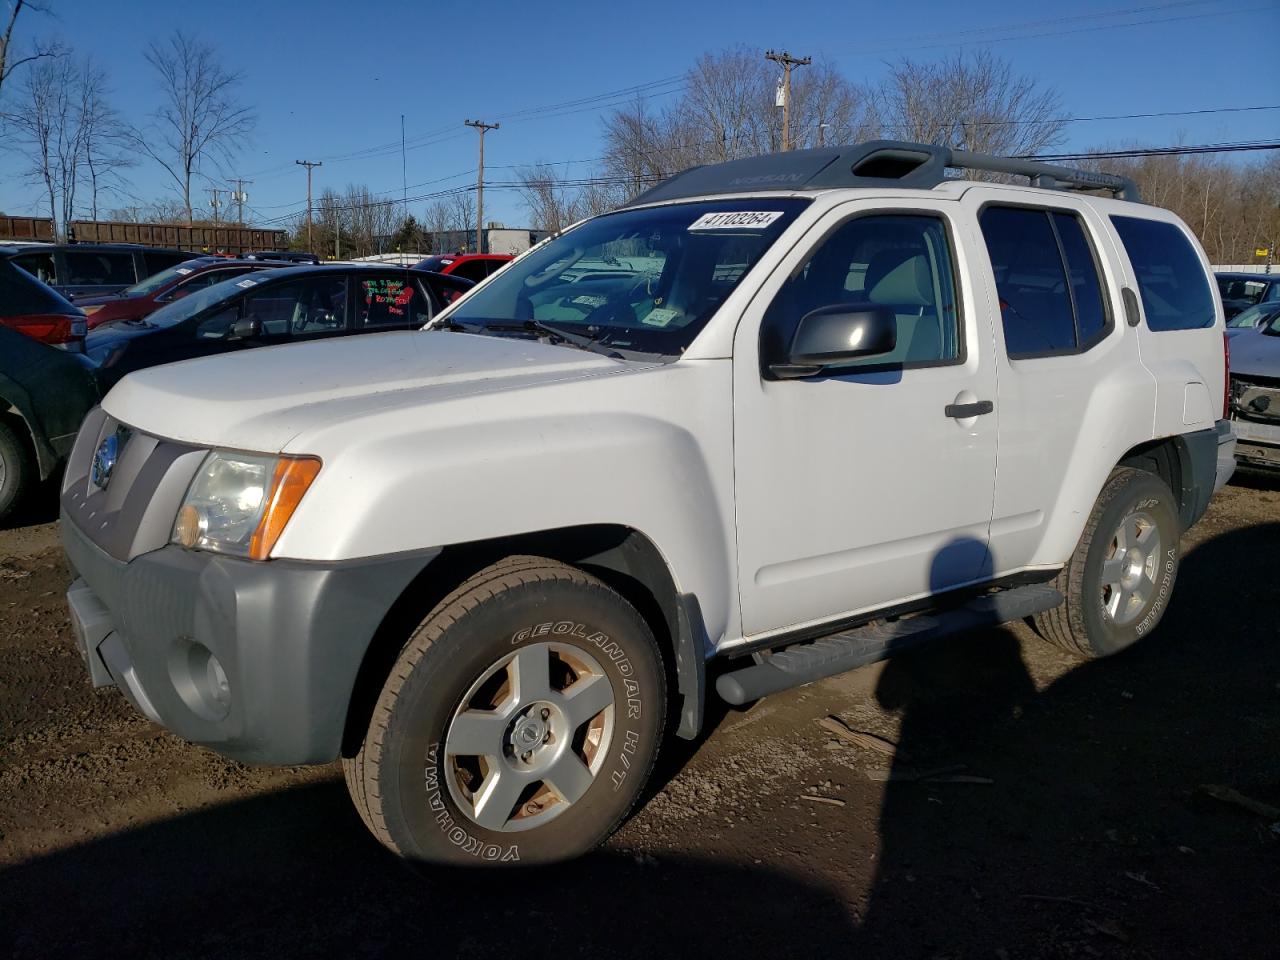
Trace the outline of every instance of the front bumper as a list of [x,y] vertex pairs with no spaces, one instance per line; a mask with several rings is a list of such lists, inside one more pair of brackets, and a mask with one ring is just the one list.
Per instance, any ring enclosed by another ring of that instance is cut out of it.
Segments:
[[1268,423],[1238,418],[1232,421],[1237,441],[1234,455],[1239,462],[1248,466],[1275,469],[1280,468],[1280,423]]
[[[144,714],[182,738],[241,761],[283,765],[327,762],[339,757],[347,711],[358,672],[373,637],[396,599],[438,551],[426,551],[370,560],[317,563],[283,560],[256,562],[167,546],[122,563],[104,552],[64,515],[60,524],[64,546],[78,578],[67,593],[76,636],[95,686],[114,685]],[[204,652],[211,652],[224,672],[229,696],[225,703],[212,703],[202,685],[207,678],[192,666]]]

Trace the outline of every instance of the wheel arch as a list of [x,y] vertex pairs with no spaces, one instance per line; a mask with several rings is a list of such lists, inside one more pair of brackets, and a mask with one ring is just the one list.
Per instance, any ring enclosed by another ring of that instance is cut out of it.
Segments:
[[356,677],[347,710],[341,755],[352,756],[358,750],[382,687],[409,635],[432,608],[469,577],[505,557],[516,555],[539,556],[576,566],[601,579],[635,607],[649,625],[662,652],[670,688],[677,689],[680,710],[677,735],[690,740],[700,731],[703,707],[706,634],[696,596],[680,594],[669,565],[655,543],[642,532],[624,525],[598,524],[548,530],[446,546],[401,592],[369,644]]
[[[1193,451],[1193,444],[1199,441],[1198,433],[1188,436],[1178,435],[1151,440],[1130,448],[1116,466],[1135,468],[1152,474],[1163,480],[1173,493],[1177,506],[1178,514],[1184,530],[1190,527],[1203,514],[1212,493],[1212,475],[1206,490],[1202,478],[1197,476],[1197,460],[1205,458]],[[1212,440],[1212,452],[1216,460],[1216,435]]]
[[14,403],[5,395],[0,395],[0,422],[8,423],[34,456],[40,480],[47,479],[56,466],[57,458],[52,449],[42,442],[31,421],[21,407]]

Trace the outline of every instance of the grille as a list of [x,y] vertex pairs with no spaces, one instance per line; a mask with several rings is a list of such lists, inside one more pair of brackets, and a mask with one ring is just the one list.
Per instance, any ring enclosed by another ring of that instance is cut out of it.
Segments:
[[1280,422],[1280,380],[1272,381],[1268,378],[1246,378],[1232,377],[1232,408],[1238,416],[1248,419],[1269,422]]
[[111,557],[123,561],[166,545],[180,503],[206,451],[198,448],[150,436],[112,418],[97,407],[85,419],[66,466],[61,497],[62,516]]

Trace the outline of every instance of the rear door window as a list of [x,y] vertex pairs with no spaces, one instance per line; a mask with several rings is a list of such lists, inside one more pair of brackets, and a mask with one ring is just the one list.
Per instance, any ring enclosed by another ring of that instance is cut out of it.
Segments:
[[411,278],[404,276],[360,277],[357,282],[356,313],[356,327],[360,329],[377,328],[407,328],[423,325],[430,317],[430,307],[425,301],[421,291]]
[[29,253],[13,257],[12,261],[24,270],[44,283],[55,286],[58,282],[53,254],[41,252],[39,253]]
[[1082,222],[1074,213],[1036,208],[989,206],[980,215],[980,225],[995,275],[1007,353],[1013,360],[1072,353],[1087,349],[1099,341],[1111,327],[1096,258]]
[[67,250],[64,255],[68,275],[62,282],[66,285],[132,285],[136,280],[132,252],[80,251]]
[[242,314],[245,319],[259,320],[264,338],[273,338],[330,334],[344,330],[346,325],[346,276],[330,274],[270,285],[252,293],[246,298]]
[[1112,216],[1111,220],[1126,250],[1136,278],[1148,328],[1154,331],[1169,331],[1212,327],[1215,321],[1215,309],[1211,289],[1200,260],[1187,236],[1174,224],[1141,218]]

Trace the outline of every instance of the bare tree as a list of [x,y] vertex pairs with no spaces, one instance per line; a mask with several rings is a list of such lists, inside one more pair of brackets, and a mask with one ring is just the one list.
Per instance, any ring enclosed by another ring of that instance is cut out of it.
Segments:
[[[687,74],[685,91],[674,103],[657,110],[642,98],[608,116],[603,124],[606,146],[603,164],[611,182],[620,183],[628,197],[687,167],[773,152],[781,148],[781,112],[776,104],[776,72],[760,51],[740,45],[717,54],[704,54]],[[793,136],[798,146],[814,146],[866,139],[878,130],[871,96],[845,78],[831,64],[817,63],[794,77],[791,108]]]
[[1003,155],[1031,155],[1061,141],[1065,123],[1057,93],[1044,88],[1032,77],[1014,74],[1011,63],[986,50],[971,54],[958,54],[929,64],[905,59],[892,64],[878,97],[879,109],[888,134],[896,138]]
[[244,136],[252,130],[256,122],[253,113],[237,99],[235,89],[241,79],[240,74],[224,69],[213,47],[177,30],[165,41],[151,42],[144,56],[155,72],[163,99],[153,115],[150,130],[132,130],[131,138],[138,148],[158,163],[171,177],[186,209],[188,222],[192,218],[191,187],[193,175],[200,173],[205,159],[232,159]]
[[579,192],[563,185],[554,168],[546,163],[522,168],[517,173],[521,183],[520,192],[531,219],[530,225],[535,229],[557,233],[583,217],[583,203]]
[[464,246],[470,246],[472,231],[476,229],[476,199],[474,191],[470,189],[462,189],[452,194],[448,199],[448,205],[450,213],[451,230],[461,233]]
[[57,235],[64,238],[67,223],[72,219],[83,151],[83,130],[78,112],[80,75],[69,57],[59,57],[40,61],[33,65],[23,77],[17,107],[6,117],[16,133],[16,148],[27,160],[25,179],[42,187]]
[[423,220],[424,228],[431,239],[432,247],[432,252],[447,252],[448,245],[447,235],[452,228],[452,215],[449,204],[445,199],[433,201],[426,209]]
[[47,12],[43,5],[32,3],[27,0],[12,0],[9,4],[9,13],[4,32],[0,39],[0,89],[3,89],[3,84],[18,67],[33,61],[62,55],[65,51],[60,43],[36,43],[30,53],[17,59],[11,59],[13,36],[18,16],[24,7],[34,11]]
[[78,118],[86,180],[90,194],[90,219],[98,220],[99,195],[104,190],[120,186],[120,171],[135,164],[135,160],[126,150],[127,132],[118,114],[108,101],[107,79],[104,72],[94,64],[91,57],[86,57],[81,67],[78,87],[79,99]]

